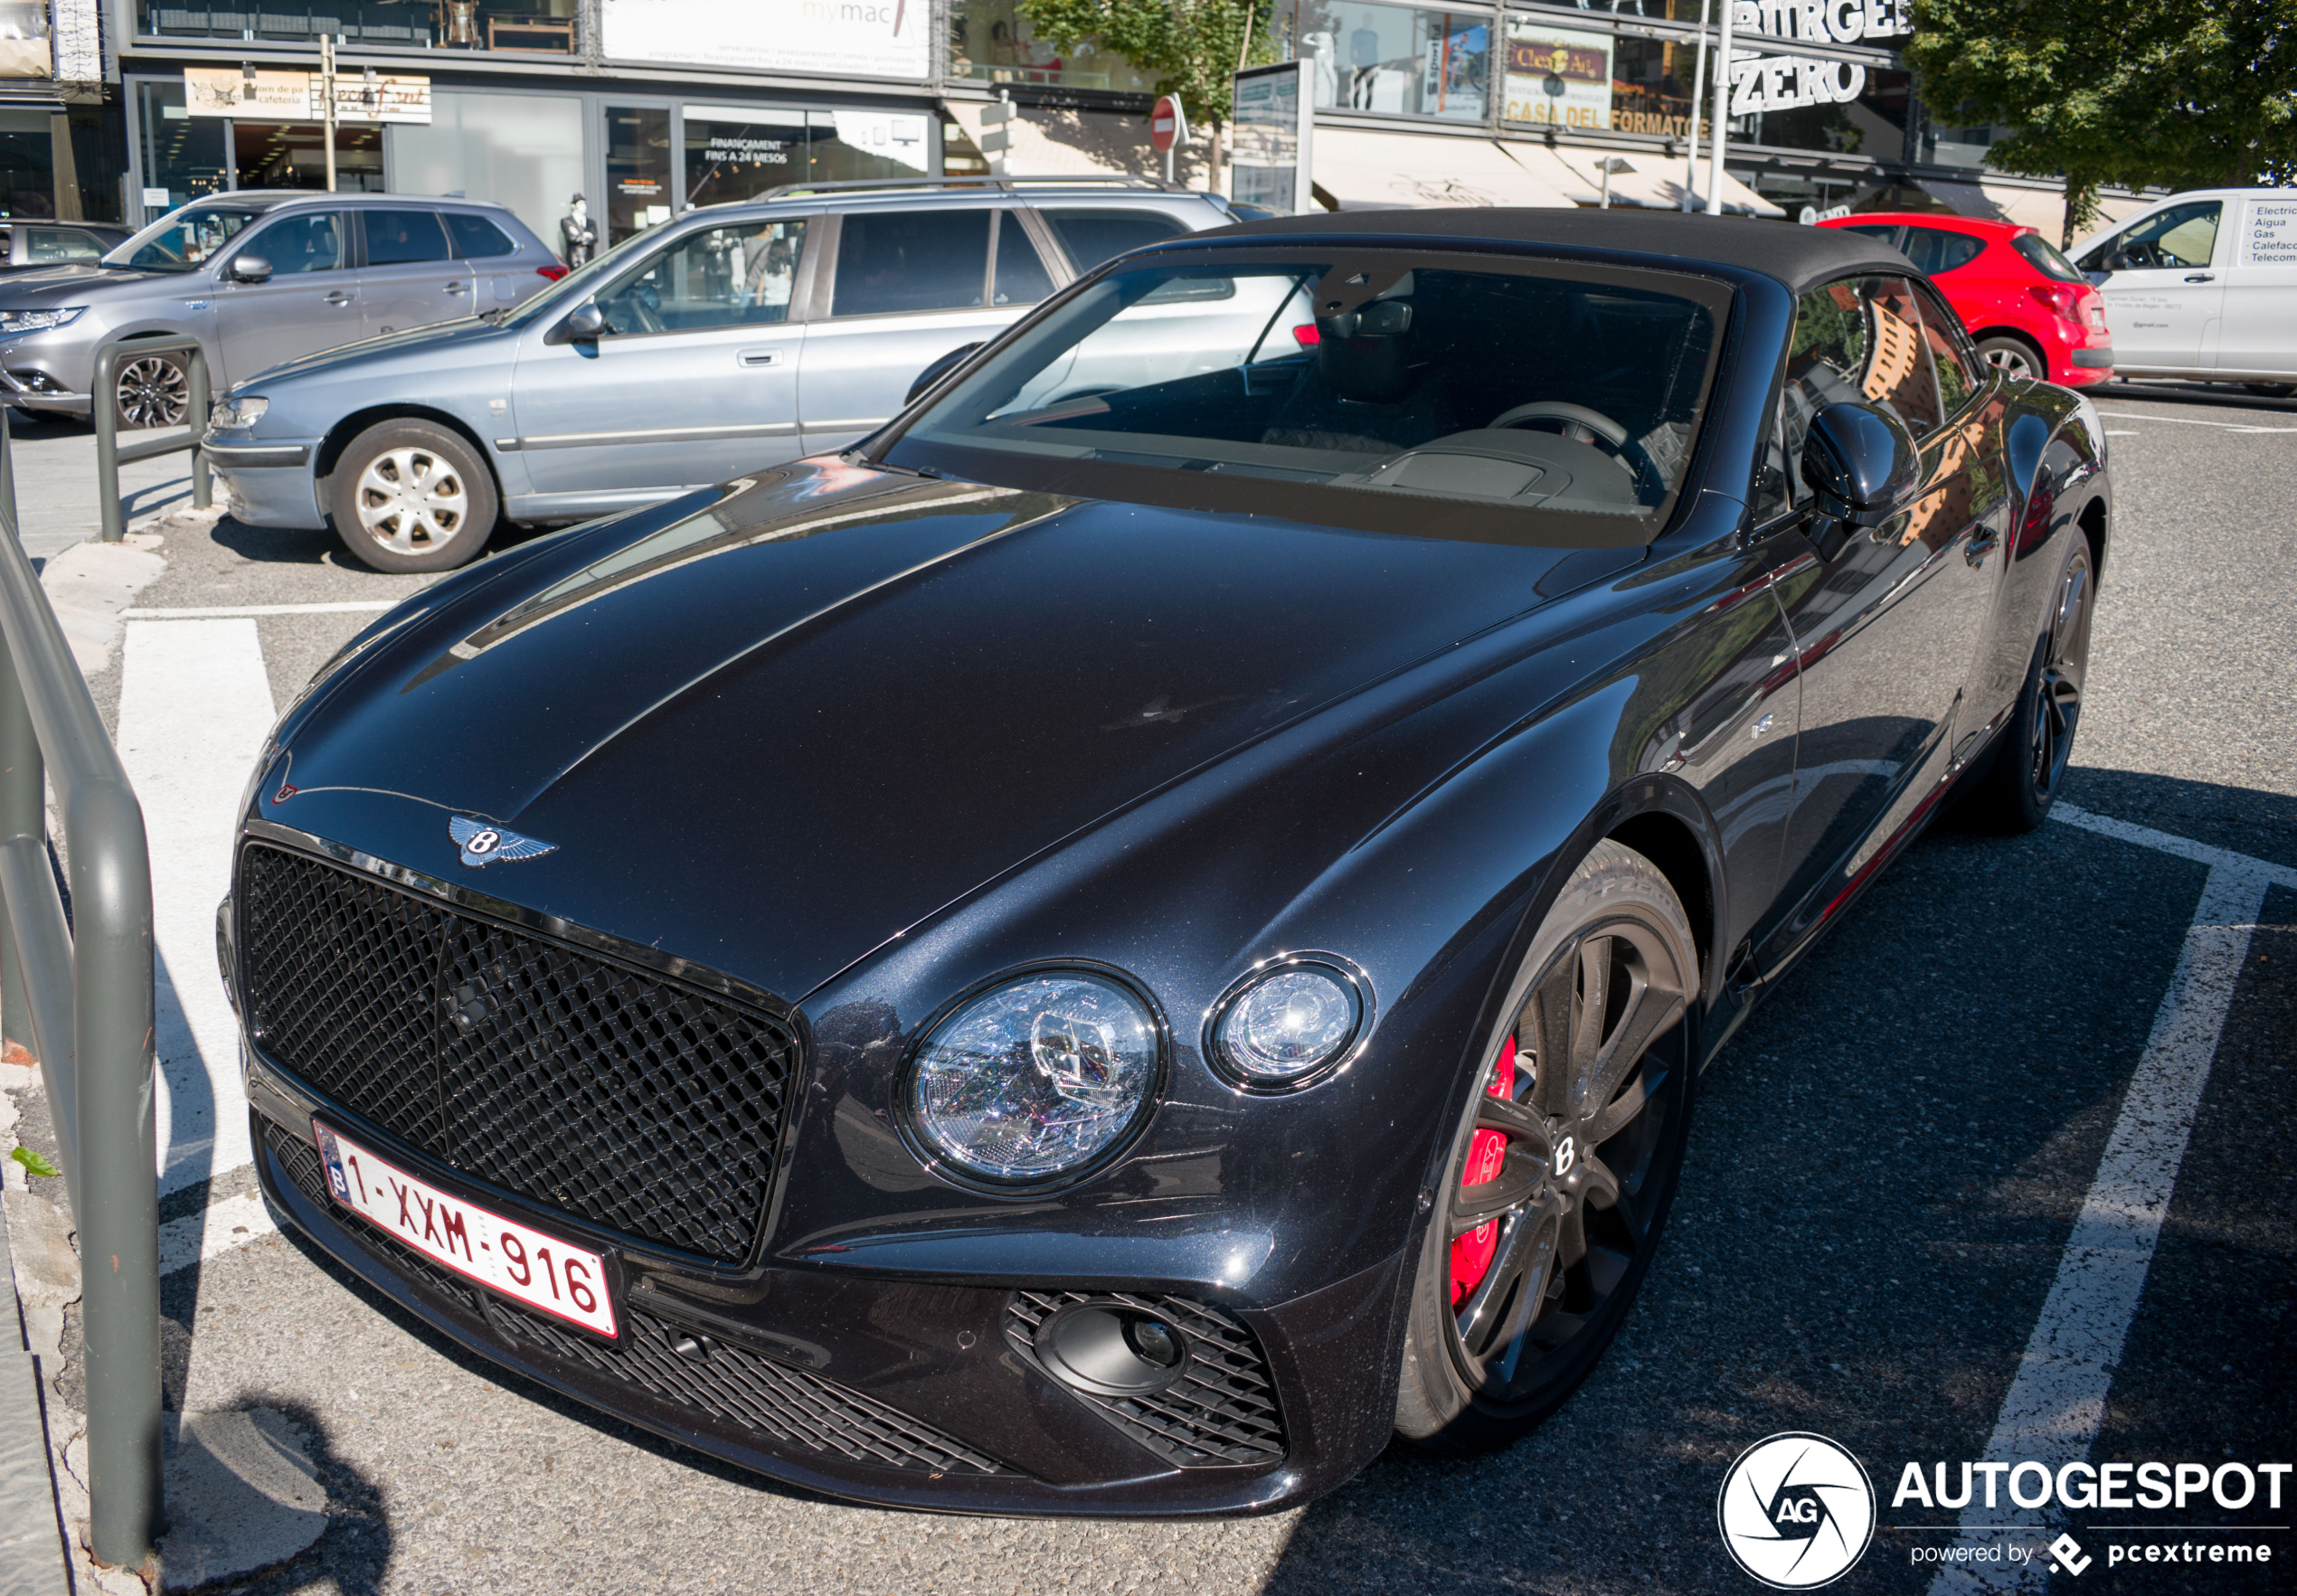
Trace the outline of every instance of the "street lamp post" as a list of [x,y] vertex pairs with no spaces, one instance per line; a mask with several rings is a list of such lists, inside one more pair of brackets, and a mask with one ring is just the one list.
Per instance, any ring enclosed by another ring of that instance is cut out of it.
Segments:
[[337,185],[337,175],[336,147],[335,42],[332,35],[323,33],[320,38],[321,54],[321,76],[320,88],[323,104],[326,184],[327,192],[336,192]]
[[1684,196],[1681,208],[1686,214],[1691,212],[1696,207],[1697,166],[1700,144],[1699,130],[1700,109],[1705,95],[1707,53],[1708,0],[1702,0],[1694,90],[1689,105],[1689,124],[1684,182]]
[[1732,49],[1735,0],[1724,0],[1714,83],[1715,100],[1709,132],[1709,180],[1706,211],[1712,215],[1723,214],[1724,161],[1727,137],[1726,123],[1732,76]]

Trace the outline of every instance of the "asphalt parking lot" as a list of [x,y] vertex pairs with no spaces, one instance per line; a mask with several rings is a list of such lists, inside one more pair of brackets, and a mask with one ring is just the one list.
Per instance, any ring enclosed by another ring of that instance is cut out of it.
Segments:
[[[1306,1509],[1266,1519],[1198,1525],[1058,1524],[927,1516],[852,1507],[762,1482],[539,1392],[420,1327],[291,1234],[210,1235],[205,1257],[167,1277],[172,1405],[281,1409],[310,1432],[330,1495],[330,1527],[313,1549],[249,1591],[1750,1591],[1716,1534],[1716,1493],[1733,1458],[1774,1431],[1817,1431],[1859,1455],[1881,1495],[1880,1528],[1844,1590],[1928,1591],[1936,1567],[1916,1560],[1957,1515],[1890,1501],[1903,1465],[1984,1458],[2141,1062],[2148,1059],[2212,869],[2202,858],[2065,822],[2015,840],[1971,834],[1948,819],[1895,865],[1843,927],[1742,1030],[1704,1081],[1671,1235],[1619,1343],[1585,1389],[1536,1435],[1500,1456],[1457,1463],[1393,1448],[1353,1483]],[[2297,403],[2117,387],[2097,397],[2113,440],[2117,510],[2068,804],[2085,813],[2297,873],[2297,581],[2287,506],[2297,500]],[[2268,884],[2237,957],[2174,1195],[2106,1396],[2094,1460],[2284,1460],[2297,1434],[2297,889]],[[421,583],[355,567],[327,534],[265,534],[224,519],[211,533],[171,534],[137,611],[239,609],[260,666],[232,679],[234,726],[284,702],[373,611],[308,607],[388,602]],[[2109,1565],[2106,1546],[2160,1538],[2156,1515],[2075,1514],[2065,1523],[2097,1560],[2060,1589],[2283,1591],[2297,1582],[2297,1509],[2226,1511],[2203,1497],[2177,1519],[2191,1539],[2240,1534],[2274,1547],[2273,1563],[2194,1570]],[[137,681],[138,662],[200,658],[195,636],[246,665],[244,642],[149,614],[92,685],[108,718],[175,714],[212,690],[198,675]],[[178,1223],[245,1195],[252,1182],[221,1151],[174,1184],[162,1216]],[[175,976],[194,1033],[213,960]],[[236,791],[249,751],[215,746],[219,780]]]

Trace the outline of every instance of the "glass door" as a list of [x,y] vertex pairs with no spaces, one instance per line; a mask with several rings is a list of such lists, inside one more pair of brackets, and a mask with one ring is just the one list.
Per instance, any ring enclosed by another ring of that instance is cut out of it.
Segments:
[[190,201],[230,188],[224,119],[190,117],[181,78],[170,80],[136,82],[137,130],[143,189],[138,196],[141,210],[129,212],[137,226]]
[[669,219],[674,212],[675,178],[668,108],[606,106],[607,247],[610,247],[647,227]]

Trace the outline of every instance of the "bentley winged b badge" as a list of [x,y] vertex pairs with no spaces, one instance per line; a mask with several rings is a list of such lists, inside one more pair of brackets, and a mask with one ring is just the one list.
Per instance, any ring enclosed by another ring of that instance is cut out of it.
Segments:
[[460,847],[460,861],[464,865],[477,868],[497,860],[518,861],[538,857],[556,850],[557,845],[529,837],[500,826],[459,816],[449,817],[449,833]]

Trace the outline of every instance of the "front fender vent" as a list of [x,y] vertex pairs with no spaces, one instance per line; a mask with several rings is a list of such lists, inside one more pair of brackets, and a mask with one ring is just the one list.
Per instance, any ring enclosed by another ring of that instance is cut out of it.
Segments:
[[1035,1350],[1036,1329],[1054,1313],[1073,1303],[1110,1302],[1157,1317],[1184,1332],[1190,1344],[1189,1367],[1176,1384],[1146,1397],[1105,1397],[1063,1386],[1134,1440],[1183,1469],[1274,1464],[1286,1457],[1288,1448],[1265,1358],[1250,1329],[1217,1308],[1179,1297],[1096,1293],[1019,1291],[1010,1299],[1005,1329],[1010,1345],[1033,1365],[1040,1367]]

